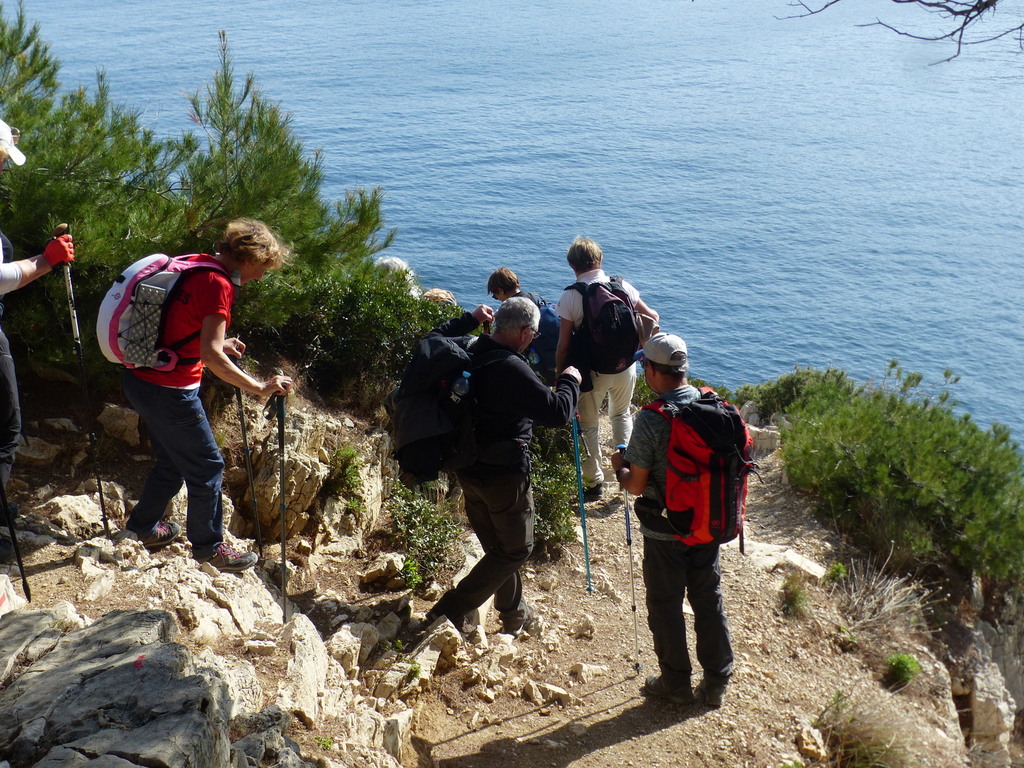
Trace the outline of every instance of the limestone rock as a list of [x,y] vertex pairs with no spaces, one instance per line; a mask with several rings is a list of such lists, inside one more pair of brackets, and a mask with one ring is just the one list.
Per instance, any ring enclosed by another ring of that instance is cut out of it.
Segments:
[[366,584],[388,580],[401,572],[405,562],[405,556],[398,553],[386,553],[376,557],[360,576],[361,583]]
[[306,614],[296,613],[285,627],[283,636],[290,646],[290,656],[286,677],[279,683],[278,700],[282,708],[290,711],[308,726],[317,722],[319,715],[319,692],[324,689],[327,679],[329,654],[319,634]]
[[971,742],[974,747],[975,764],[984,768],[1008,768],[1010,764],[1009,743],[1016,710],[1016,705],[1006,689],[1001,675],[995,664],[990,663],[981,668],[975,675],[970,701],[972,717]]
[[57,496],[40,507],[40,512],[50,518],[56,524],[72,535],[80,538],[89,539],[103,534],[103,527],[101,511],[98,504],[86,496],[78,495]]
[[45,466],[53,464],[61,454],[63,450],[59,445],[52,444],[37,437],[26,437],[19,442],[16,453],[17,461],[24,464],[36,466]]
[[97,419],[107,434],[133,447],[140,446],[139,424],[140,420],[135,410],[107,403],[104,407]]

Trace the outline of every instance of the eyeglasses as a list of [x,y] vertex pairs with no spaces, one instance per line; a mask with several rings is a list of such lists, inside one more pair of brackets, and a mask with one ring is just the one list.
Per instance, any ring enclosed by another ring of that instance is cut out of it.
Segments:
[[541,335],[539,331],[539,328],[535,328],[531,326],[523,326],[524,329],[529,329],[532,334],[532,337],[534,340],[540,337]]

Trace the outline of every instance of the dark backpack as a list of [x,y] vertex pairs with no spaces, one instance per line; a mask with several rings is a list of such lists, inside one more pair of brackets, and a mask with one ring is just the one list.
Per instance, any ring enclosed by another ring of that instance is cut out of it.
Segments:
[[528,360],[531,366],[538,374],[546,386],[553,386],[556,378],[555,359],[561,321],[556,309],[557,305],[549,303],[536,293],[524,293],[523,296],[527,297],[537,305],[540,311],[539,330],[540,334],[532,343],[528,351]]
[[589,371],[608,374],[620,373],[634,363],[634,357],[641,343],[635,305],[623,287],[621,276],[614,276],[607,282],[574,283],[565,289],[575,289],[582,294],[583,320],[574,337],[574,343],[583,345],[584,349],[578,349],[572,357],[578,361],[586,361],[585,365]]
[[703,387],[699,399],[684,405],[657,400],[643,407],[668,419],[671,425],[669,442],[664,507],[661,517],[667,522],[668,530],[682,543],[692,546],[723,544],[743,534],[748,475],[757,468],[751,457],[752,441],[747,428],[737,409],[708,387]]
[[446,337],[432,334],[418,342],[399,386],[390,395],[390,410],[395,429],[395,456],[402,471],[418,483],[436,480],[439,472],[459,470],[476,462],[477,452],[473,406],[474,402],[472,373],[484,366],[505,358],[512,352],[497,350],[475,359],[471,352],[478,336]]

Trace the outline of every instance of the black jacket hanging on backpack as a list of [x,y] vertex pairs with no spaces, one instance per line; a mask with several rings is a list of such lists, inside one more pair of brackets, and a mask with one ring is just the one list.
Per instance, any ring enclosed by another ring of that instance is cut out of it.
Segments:
[[[390,396],[390,411],[395,430],[395,455],[402,470],[419,483],[436,479],[439,472],[461,469],[475,462],[479,452],[473,418],[473,375],[478,369],[514,353],[507,351],[476,355],[473,350],[479,338],[466,333],[479,325],[470,313],[446,323],[417,343],[400,385]],[[455,333],[452,337],[444,335],[444,331]]]

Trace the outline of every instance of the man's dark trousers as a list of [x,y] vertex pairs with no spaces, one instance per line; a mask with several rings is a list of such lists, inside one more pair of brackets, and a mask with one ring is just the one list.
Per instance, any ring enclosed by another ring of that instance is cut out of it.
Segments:
[[458,478],[464,493],[467,518],[484,551],[484,556],[458,584],[442,596],[431,612],[448,616],[460,628],[466,615],[481,605],[493,594],[495,608],[503,622],[513,623],[524,618],[529,609],[524,599],[519,569],[532,552],[534,541],[534,511],[531,482],[528,474],[519,472],[483,477],[458,473]]
[[686,629],[682,606],[685,594],[694,613],[697,659],[707,678],[725,682],[731,674],[733,661],[730,633],[725,615],[720,582],[719,547],[689,547],[678,542],[654,539],[644,536],[643,576],[647,594],[648,622],[662,675],[670,686],[677,687],[689,684],[692,670],[686,639]]

